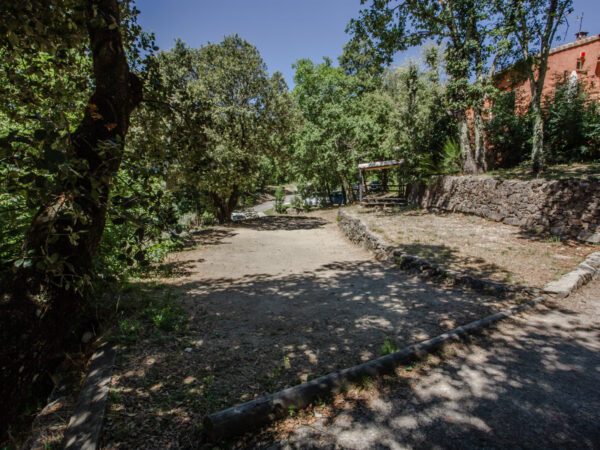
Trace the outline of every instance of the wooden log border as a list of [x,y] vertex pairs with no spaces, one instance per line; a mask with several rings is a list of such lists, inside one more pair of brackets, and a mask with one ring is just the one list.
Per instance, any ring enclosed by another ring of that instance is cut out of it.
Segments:
[[110,384],[117,348],[115,344],[104,343],[96,350],[91,359],[91,363],[78,398],[76,406],[63,438],[63,449],[77,449],[94,450],[98,448],[99,442],[108,395],[110,388]]
[[288,414],[290,409],[302,409],[316,401],[341,392],[364,377],[376,377],[391,372],[399,366],[411,363],[437,350],[442,346],[453,341],[458,341],[495,323],[522,311],[531,308],[547,299],[544,295],[519,305],[515,306],[457,328],[433,338],[404,348],[392,354],[323,376],[317,379],[208,415],[204,420],[204,430],[208,439],[214,442],[236,436],[271,422]]

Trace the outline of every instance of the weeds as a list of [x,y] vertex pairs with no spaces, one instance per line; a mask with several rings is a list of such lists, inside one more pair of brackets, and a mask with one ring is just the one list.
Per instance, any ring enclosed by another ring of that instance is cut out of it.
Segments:
[[391,337],[387,336],[385,340],[380,349],[381,351],[381,355],[383,356],[388,355],[394,353],[399,350],[396,344]]

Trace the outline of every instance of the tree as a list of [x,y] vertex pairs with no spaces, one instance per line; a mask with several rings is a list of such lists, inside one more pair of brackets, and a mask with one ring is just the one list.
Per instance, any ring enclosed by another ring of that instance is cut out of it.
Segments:
[[[11,130],[2,143],[7,160],[13,158],[22,146],[39,147],[33,154],[41,154],[53,173],[51,191],[32,218],[23,243],[21,257],[12,273],[4,277],[0,305],[0,331],[2,339],[0,394],[4,402],[0,423],[7,424],[6,418],[22,405],[21,401],[52,367],[65,342],[81,324],[81,316],[92,271],[92,261],[103,232],[112,178],[120,165],[130,114],[142,98],[142,85],[128,66],[121,30],[122,24],[118,0],[63,1],[36,0],[29,2],[10,2],[5,6],[0,23],[0,52],[5,60],[12,63],[21,60],[36,62],[31,68],[31,76],[43,86],[45,76],[36,71],[45,64],[63,71],[70,60],[84,54],[87,47],[90,53],[93,83],[89,88],[90,95],[79,125],[62,134],[56,130],[40,129],[33,133],[20,135],[20,129]],[[11,87],[21,91],[14,112],[18,118],[19,108],[27,109],[27,89],[32,89],[24,84]],[[39,177],[32,171],[32,180]]]
[[277,72],[270,77],[257,49],[236,35],[226,37],[220,44],[209,44],[199,49],[188,48],[179,40],[172,51],[158,53],[157,60],[160,83],[163,87],[169,113],[166,117],[149,110],[149,118],[141,120],[140,134],[145,137],[137,145],[152,145],[169,163],[168,172],[174,177],[179,177],[181,183],[192,186],[205,196],[220,222],[228,221],[242,193],[253,190],[262,179],[260,173],[265,157],[277,159],[286,153],[295,125],[293,101],[281,74]]
[[410,60],[402,66],[391,69],[384,78],[383,91],[391,100],[393,107],[385,143],[390,157],[397,159],[403,159],[410,170],[407,176],[421,176],[415,169],[424,166],[436,166],[439,161],[445,138],[454,136],[456,124],[449,112],[449,106],[445,87],[441,81],[442,73],[440,49],[435,46],[424,47],[422,60]]
[[[488,78],[483,76],[489,56],[496,48],[491,37],[491,30],[493,23],[489,1],[483,0],[426,0],[375,0],[369,8],[361,11],[360,18],[351,20],[349,28],[354,40],[367,41],[376,49],[376,55],[386,58],[389,63],[394,53],[412,46],[418,45],[429,39],[446,44],[446,69],[451,78],[448,87],[452,110],[455,114],[463,160],[463,172],[468,173],[478,173],[485,170],[485,152],[483,134],[482,107],[486,90],[489,88]],[[473,123],[475,131],[475,149],[472,149],[467,110],[472,107],[476,118]],[[470,82],[475,77],[475,84]],[[363,5],[368,0],[362,0]]]
[[572,10],[572,0],[496,0],[495,5],[497,10],[503,17],[503,25],[507,35],[512,37],[517,42],[522,61],[520,65],[525,72],[529,81],[531,96],[530,111],[533,122],[533,139],[531,156],[533,173],[537,174],[542,170],[544,163],[543,139],[544,133],[544,123],[542,107],[542,94],[548,66],[548,58],[558,27],[565,22],[567,16]]
[[302,181],[313,183],[320,193],[328,192],[341,184],[345,200],[351,203],[353,199],[352,184],[357,174],[357,165],[360,160],[367,160],[375,153],[381,150],[391,106],[388,99],[370,86],[371,82],[360,76],[348,75],[342,67],[334,67],[330,59],[326,58],[322,64],[316,65],[311,60],[303,59],[296,62],[295,87],[293,93],[304,120],[303,125],[297,133],[294,148],[294,164],[297,175]]

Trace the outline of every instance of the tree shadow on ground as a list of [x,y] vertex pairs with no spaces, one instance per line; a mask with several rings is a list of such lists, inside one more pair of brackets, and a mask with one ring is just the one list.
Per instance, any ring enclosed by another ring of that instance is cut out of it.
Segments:
[[488,280],[508,282],[514,282],[518,277],[518,275],[496,264],[488,262],[482,258],[465,256],[459,255],[456,250],[444,245],[438,245],[418,244],[410,244],[398,245],[399,249],[406,253],[423,258],[435,264],[438,264],[481,279]]
[[581,317],[568,319],[575,313],[567,311],[539,312],[530,319],[519,319],[514,323],[458,346],[451,359],[434,366],[424,366],[416,372],[380,384],[375,394],[360,395],[348,402],[348,408],[338,409],[329,417],[299,428],[287,441],[268,443],[274,448],[389,448],[399,446],[413,448],[597,448],[600,443],[600,396],[598,390],[598,372],[600,368],[600,322],[583,323]]
[[224,240],[232,237],[236,235],[237,233],[231,229],[219,227],[220,228],[207,228],[202,230],[194,231],[190,234],[192,239],[188,242],[188,246],[196,245],[205,246],[219,245],[225,243]]
[[[455,288],[440,287],[373,261],[340,261],[320,266],[316,270],[287,275],[256,274],[233,279],[221,278],[183,283],[171,289],[183,301],[190,316],[189,326],[184,335],[166,336],[157,341],[150,337],[138,346],[128,348],[128,357],[117,370],[117,377],[113,387],[120,392],[119,404],[123,408],[112,412],[104,435],[112,442],[130,439],[119,435],[114,425],[124,420],[140,434],[152,437],[154,446],[162,447],[176,439],[183,446],[197,445],[193,427],[201,422],[203,415],[380,356],[383,343],[389,339],[399,347],[423,340],[497,311],[507,305],[502,300]],[[154,425],[158,419],[162,425],[158,435]],[[126,415],[126,411],[136,411],[135,417]]]
[[303,230],[310,230],[324,227],[328,222],[324,219],[318,217],[300,216],[268,216],[248,221],[240,222],[229,226],[233,228],[244,228],[261,231],[286,230],[286,231]]

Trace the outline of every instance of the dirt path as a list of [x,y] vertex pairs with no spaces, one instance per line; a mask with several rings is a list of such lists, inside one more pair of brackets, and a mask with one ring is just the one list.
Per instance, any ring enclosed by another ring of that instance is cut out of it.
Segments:
[[445,362],[425,364],[418,370],[404,373],[370,391],[355,392],[339,402],[339,408],[324,418],[309,420],[310,424],[299,426],[288,439],[263,444],[271,448],[497,448],[600,448],[600,305],[600,280],[597,280],[572,297],[554,303],[502,324],[495,330],[464,345],[457,345],[447,350]]
[[171,295],[180,300],[191,317],[184,335],[149,336],[124,350],[115,371],[112,386],[116,399],[105,425],[104,443],[108,447],[135,447],[142,436],[155,447],[195,446],[200,432],[198,426],[205,414],[380,356],[383,343],[399,347],[422,340],[489,314],[506,306],[506,302],[467,291],[428,284],[395,268],[374,261],[368,252],[351,244],[338,229],[333,210],[302,217],[269,217],[230,227],[218,227],[196,235],[197,248],[177,254],[173,263],[185,274],[177,279],[165,280],[171,287]]

